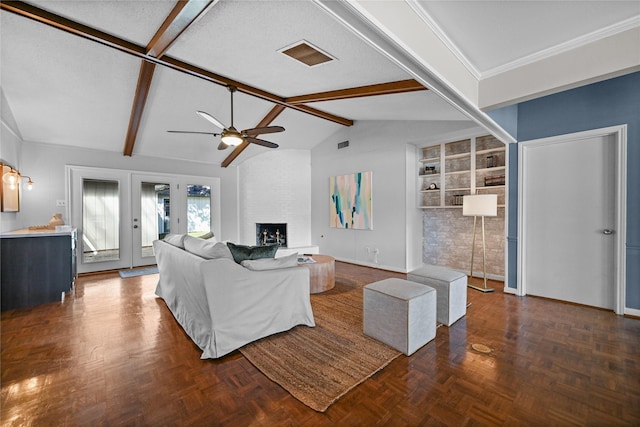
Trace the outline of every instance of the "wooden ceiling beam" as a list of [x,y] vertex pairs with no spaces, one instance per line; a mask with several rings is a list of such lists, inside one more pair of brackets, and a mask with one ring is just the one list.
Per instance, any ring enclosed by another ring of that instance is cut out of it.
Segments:
[[276,95],[211,72],[168,56],[157,58],[148,54],[146,48],[101,31],[51,13],[21,1],[11,1],[1,0],[0,9],[8,11],[16,14],[107,46],[138,57],[145,60],[215,83],[226,86],[233,85],[241,92],[328,120],[347,126],[351,126],[353,121],[309,107],[287,103],[285,98]]
[[137,135],[149,92],[156,64],[149,62],[143,60],[141,66],[135,93],[128,127],[124,145],[123,155],[128,156],[132,156],[133,151],[137,137]]
[[330,91],[304,95],[286,98],[285,101],[290,104],[296,104],[312,102],[339,100],[372,96],[404,93],[416,91],[429,90],[418,82],[412,79],[407,80],[397,81],[385,83],[363,86]]
[[[176,4],[147,46],[146,53],[159,59],[185,30],[207,12],[214,3],[212,0],[207,3],[193,0],[180,0]],[[142,59],[136,90],[132,104],[130,119],[125,140],[123,155],[132,156],[138,132],[148,97],[156,64]]]
[[16,14],[61,30],[104,45],[136,56],[143,57],[146,55],[145,48],[112,35],[57,15],[31,5],[21,1],[2,1],[0,4],[0,9],[11,12]]
[[216,2],[213,0],[206,2],[195,0],[179,0],[156,33],[147,46],[147,54],[159,58],[163,56],[171,45],[192,25],[205,15]]
[[193,65],[171,57],[163,57],[162,61],[176,69],[211,82],[226,86],[232,86],[236,87],[237,91],[274,103],[321,118],[346,126],[353,126],[352,120],[328,113],[305,105],[288,103],[285,98],[279,96],[218,74],[205,70]]
[[[282,112],[286,107],[280,104],[276,104],[270,111],[255,127],[262,127],[269,126]],[[248,146],[250,144],[244,140],[243,143],[235,147],[232,153],[224,159],[221,165],[224,168],[228,167]]]

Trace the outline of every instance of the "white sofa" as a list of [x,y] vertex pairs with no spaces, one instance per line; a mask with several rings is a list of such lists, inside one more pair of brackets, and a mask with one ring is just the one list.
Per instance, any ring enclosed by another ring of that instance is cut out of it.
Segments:
[[[244,267],[234,261],[224,244],[212,242],[195,242],[202,239],[195,239],[186,245],[187,249],[159,240],[153,242],[159,273],[159,280],[155,294],[163,299],[178,322],[189,336],[203,352],[201,358],[219,358],[257,339],[288,330],[297,325],[315,326],[310,300],[309,270],[305,268],[292,267],[255,271]],[[208,245],[208,250],[193,249],[195,245]],[[214,258],[207,259],[192,252]]]

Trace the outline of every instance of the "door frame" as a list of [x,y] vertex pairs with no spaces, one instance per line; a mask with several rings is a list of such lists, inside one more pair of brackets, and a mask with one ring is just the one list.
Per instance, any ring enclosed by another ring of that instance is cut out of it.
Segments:
[[[170,176],[166,174],[160,174],[140,173],[134,172],[130,174],[131,189],[130,187],[131,197],[131,219],[138,215],[138,223],[131,223],[132,251],[132,267],[155,264],[155,257],[142,257],[141,253],[142,241],[142,220],[138,214],[141,214],[140,186],[142,182],[167,183],[170,188],[170,197],[172,208],[179,206],[182,202],[186,202],[186,195],[183,200],[177,200],[182,199],[176,187],[178,182],[175,176]],[[177,234],[180,230],[180,225],[178,219],[175,215],[170,215],[170,230]]]
[[[69,201],[67,208],[67,216],[77,229],[78,235],[77,266],[78,273],[129,268],[132,255],[132,245],[125,245],[121,243],[127,240],[124,234],[128,227],[131,216],[131,190],[130,174],[121,170],[72,166],[66,165],[66,196]],[[85,179],[110,180],[117,181],[119,186],[119,231],[119,256],[118,260],[89,263],[83,262],[84,233],[83,216],[83,201],[81,196],[79,201],[75,196],[82,193],[82,188],[75,188],[74,183],[81,184]],[[105,268],[101,270],[97,270],[91,267],[99,265]]]
[[[127,265],[119,264],[112,269],[132,268],[134,264],[134,240],[130,232],[133,226],[133,191],[132,187],[134,179],[142,177],[154,180],[168,180],[171,185],[171,191],[181,190],[183,185],[185,191],[188,184],[210,185],[211,189],[211,230],[215,236],[221,236],[221,178],[210,176],[186,175],[170,173],[142,171],[71,165],[65,165],[66,192],[66,200],[69,200],[66,214],[72,223],[74,218],[82,218],[82,201],[74,200],[73,185],[74,174],[81,176],[88,175],[98,177],[106,177],[116,176],[123,180],[120,184],[127,193],[123,196],[120,217],[120,241],[123,242],[123,232],[129,232],[131,243],[125,253],[129,261]],[[172,218],[172,233],[187,233],[187,216],[182,221]],[[78,264],[79,272],[85,272],[82,263],[82,252],[78,250]],[[187,197],[185,192],[184,198],[176,194],[175,203],[184,202],[186,210]],[[78,238],[82,237],[82,226],[78,225]],[[93,271],[104,271],[90,269],[86,272]],[[121,252],[123,246],[121,242]]]
[[613,136],[615,141],[615,200],[614,269],[615,295],[614,300],[614,312],[619,315],[624,314],[626,299],[626,252],[625,248],[626,236],[626,187],[627,125],[621,125],[532,140],[518,143],[518,225],[517,286],[516,295],[523,296],[527,294],[527,285],[526,281],[527,265],[523,262],[526,258],[527,244],[526,224],[527,218],[525,209],[527,201],[526,194],[528,187],[525,177],[524,169],[526,164],[528,149],[545,145],[583,140],[589,138]]

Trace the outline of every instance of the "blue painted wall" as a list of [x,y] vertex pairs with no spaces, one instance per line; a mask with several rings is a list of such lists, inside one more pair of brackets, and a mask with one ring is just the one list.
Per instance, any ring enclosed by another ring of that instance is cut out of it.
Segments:
[[[631,74],[517,104],[517,113],[513,112],[514,105],[489,112],[490,116],[499,123],[519,141],[525,141],[618,125],[627,124],[627,197],[626,274],[626,307],[640,310],[640,71]],[[507,239],[509,262],[509,275],[507,279],[507,287],[516,288],[517,246],[517,148],[513,145],[510,149],[509,164],[509,227]]]

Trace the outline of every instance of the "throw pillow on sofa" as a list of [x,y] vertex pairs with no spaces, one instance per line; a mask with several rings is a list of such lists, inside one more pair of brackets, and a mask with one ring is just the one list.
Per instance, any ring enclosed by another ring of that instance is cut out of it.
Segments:
[[253,260],[245,260],[241,262],[242,266],[250,270],[258,271],[267,270],[271,270],[285,268],[295,267],[298,265],[297,258],[299,254],[295,253],[290,255],[279,258],[265,258]]
[[210,240],[213,239],[217,241],[217,239],[215,239],[214,233],[210,231],[210,232],[204,234],[200,236],[198,236],[198,238],[206,240]]
[[205,240],[186,235],[184,239],[184,246],[186,251],[206,259],[214,259],[223,258],[234,259],[228,247],[223,243],[210,240]]
[[249,260],[253,260],[265,258],[274,258],[275,255],[278,248],[277,244],[261,246],[251,246],[239,245],[228,242],[227,245],[236,263],[240,264],[242,261]]
[[164,237],[163,241],[164,241],[172,245],[180,248],[185,249],[184,242],[186,235],[184,234],[168,234]]

